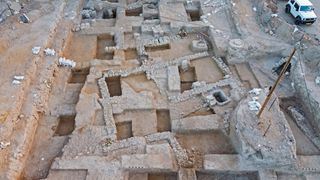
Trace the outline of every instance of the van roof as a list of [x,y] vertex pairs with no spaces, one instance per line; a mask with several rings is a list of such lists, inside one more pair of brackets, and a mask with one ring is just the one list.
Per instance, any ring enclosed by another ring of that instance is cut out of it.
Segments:
[[296,0],[297,3],[301,6],[313,6],[313,4],[308,0]]

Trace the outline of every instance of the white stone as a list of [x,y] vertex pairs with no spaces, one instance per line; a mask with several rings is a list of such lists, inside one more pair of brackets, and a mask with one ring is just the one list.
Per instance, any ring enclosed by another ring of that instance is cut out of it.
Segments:
[[206,99],[209,100],[214,100],[215,99],[211,93],[210,95],[206,96]]
[[278,14],[271,14],[271,17],[278,17]]
[[13,77],[15,78],[13,79],[18,80],[24,80],[24,76],[21,76],[17,75]]
[[254,88],[248,92],[251,94],[258,95],[259,95],[262,89],[258,88]]
[[54,56],[55,54],[55,50],[54,49],[46,48],[44,51],[47,57],[48,56]]
[[61,67],[62,66],[73,68],[76,66],[76,62],[73,61],[65,58],[64,57],[60,57],[58,61],[58,63]]
[[41,49],[41,47],[37,46],[32,48],[32,52],[34,55],[38,55]]
[[187,60],[183,60],[181,63],[181,68],[183,71],[187,71],[189,68],[189,64],[191,63]]
[[249,108],[251,111],[256,111],[260,110],[261,106],[261,104],[259,102],[255,101],[250,101],[248,102]]
[[12,83],[12,84],[17,85],[21,84],[21,82],[17,80],[13,80]]
[[10,142],[0,142],[0,149],[4,149],[5,148],[11,144]]
[[318,85],[320,85],[320,76],[317,76],[315,79],[315,83]]

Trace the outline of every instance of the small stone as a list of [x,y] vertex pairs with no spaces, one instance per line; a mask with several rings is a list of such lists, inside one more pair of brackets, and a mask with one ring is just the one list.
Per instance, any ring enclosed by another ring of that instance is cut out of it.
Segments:
[[63,58],[65,57],[60,57],[58,61],[58,63],[61,67],[62,66],[73,68],[76,66],[76,62],[73,61],[69,59]]
[[41,49],[41,47],[37,46],[35,47],[33,47],[32,50],[32,54],[37,55],[38,55]]
[[16,80],[20,80],[18,81],[24,80],[24,76],[19,76],[18,75],[14,76],[15,81]]
[[250,94],[255,94],[256,96],[259,95],[262,89],[258,88],[255,88],[249,91]]
[[270,35],[273,35],[274,33],[271,29],[269,32]]
[[278,14],[271,14],[271,17],[276,18],[274,17],[278,17]]
[[12,84],[17,85],[21,84],[21,82],[17,80],[13,80],[12,83]]
[[3,149],[9,146],[10,146],[11,143],[9,142],[0,142],[0,149]]
[[315,79],[315,83],[318,85],[320,85],[320,76],[317,76]]
[[47,57],[48,56],[54,56],[55,54],[55,50],[54,49],[46,48],[44,51]]

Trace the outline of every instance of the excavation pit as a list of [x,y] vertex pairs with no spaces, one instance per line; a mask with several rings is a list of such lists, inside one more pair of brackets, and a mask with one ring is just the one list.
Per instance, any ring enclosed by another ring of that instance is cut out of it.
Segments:
[[186,133],[180,133],[176,134],[177,139],[183,148],[190,149],[195,149],[204,154],[234,154],[236,153],[235,149],[232,144],[230,139],[220,131],[207,131],[209,132],[190,133],[184,134]]
[[157,14],[155,15],[146,16],[145,15],[144,20],[154,20],[159,19],[159,15]]
[[260,86],[260,85],[254,73],[253,72],[251,67],[249,63],[238,63],[240,64],[229,65],[231,72],[239,78],[244,86],[247,90],[251,90],[253,88],[259,88]]
[[116,96],[120,96],[122,95],[121,82],[121,78],[120,76],[117,76],[113,77],[109,77],[105,78],[106,84],[107,82],[108,90],[111,98],[112,97]]
[[220,103],[224,103],[228,101],[228,99],[226,95],[225,95],[223,91],[217,91],[213,93],[213,95],[218,102]]
[[105,9],[102,14],[102,19],[115,19],[117,17],[117,13],[116,9]]
[[88,68],[85,68],[81,69],[75,69],[71,71],[71,75],[68,81],[68,83],[83,83],[81,84],[85,83],[86,79],[87,75],[88,76],[90,69]]
[[63,136],[70,135],[73,131],[75,127],[75,115],[62,115],[64,116],[60,116],[58,120],[59,120],[58,125],[56,128],[54,135],[55,136]]
[[79,62],[87,62],[95,58],[96,54],[97,46],[97,36],[91,35],[81,35],[83,34],[72,33],[66,42],[67,44],[65,49],[63,52],[63,56],[68,59],[70,59],[78,63]]
[[195,67],[189,67],[188,70],[184,71],[179,67],[180,78],[181,92],[182,93],[187,90],[193,89],[192,88],[192,84],[197,81],[196,74],[196,72]]
[[171,131],[171,124],[170,115],[170,111],[166,109],[162,110],[156,110],[157,120],[157,131],[160,132]]
[[132,137],[133,137],[132,128],[132,122],[130,121],[128,122],[122,122],[116,123],[117,135],[117,139],[119,140],[126,139]]
[[114,40],[114,36],[109,34],[102,34],[104,35],[99,35],[97,38],[97,43],[96,58],[102,60],[112,60],[114,55],[114,52],[106,52],[106,47],[114,47],[116,45]]
[[127,10],[125,11],[125,15],[128,16],[140,16],[142,13],[142,7],[140,8]]
[[138,59],[138,54],[136,49],[135,48],[132,48],[128,49],[124,51],[125,53],[125,60],[131,60]]
[[185,6],[186,12],[188,16],[189,21],[198,21],[202,20],[200,18],[202,14],[200,7],[200,2],[192,2],[192,4],[190,4],[186,3]]
[[146,51],[146,52],[150,52],[161,51],[167,50],[171,48],[170,45],[171,44],[166,44],[162,45],[149,47],[145,47]]

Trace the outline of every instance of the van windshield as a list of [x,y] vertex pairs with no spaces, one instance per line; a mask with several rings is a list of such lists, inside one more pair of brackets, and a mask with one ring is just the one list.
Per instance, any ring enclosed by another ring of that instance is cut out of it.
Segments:
[[300,11],[312,11],[314,8],[311,6],[301,6]]

